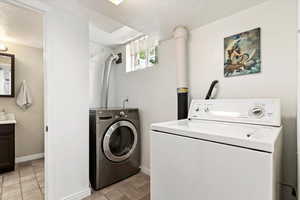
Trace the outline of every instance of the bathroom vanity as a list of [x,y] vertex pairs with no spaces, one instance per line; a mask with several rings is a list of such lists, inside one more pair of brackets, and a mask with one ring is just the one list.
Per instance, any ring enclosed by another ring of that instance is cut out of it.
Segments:
[[0,120],[0,173],[11,171],[13,171],[15,167],[15,124],[16,122],[13,114],[7,114],[7,115],[6,119]]

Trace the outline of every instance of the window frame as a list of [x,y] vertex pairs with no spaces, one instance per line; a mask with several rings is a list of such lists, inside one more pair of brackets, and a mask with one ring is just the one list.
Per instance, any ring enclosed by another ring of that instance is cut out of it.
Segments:
[[[142,49],[136,53],[132,53],[132,46],[129,44],[136,42],[138,43],[143,40],[148,40],[148,36],[147,36],[135,40],[130,43],[127,43],[125,46],[126,60],[126,73],[128,73],[143,70],[154,66],[158,64],[158,44],[154,44],[149,46],[144,49]],[[141,59],[141,53],[144,52],[144,57],[145,58]],[[153,48],[154,50],[154,55],[150,55]],[[154,62],[151,62],[150,59],[152,59],[154,56]],[[144,61],[144,63],[140,63],[143,59]]]

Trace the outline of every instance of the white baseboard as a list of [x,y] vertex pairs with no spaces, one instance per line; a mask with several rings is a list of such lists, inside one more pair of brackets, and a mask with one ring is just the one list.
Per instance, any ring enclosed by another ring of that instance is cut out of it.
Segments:
[[62,200],[81,200],[91,195],[91,189],[89,188],[86,189],[76,193],[63,198]]
[[16,156],[15,163],[20,163],[29,161],[39,159],[44,158],[44,153],[40,153],[36,154],[33,154],[25,156],[17,157]]
[[144,166],[141,166],[141,171],[146,174],[150,176],[150,169]]

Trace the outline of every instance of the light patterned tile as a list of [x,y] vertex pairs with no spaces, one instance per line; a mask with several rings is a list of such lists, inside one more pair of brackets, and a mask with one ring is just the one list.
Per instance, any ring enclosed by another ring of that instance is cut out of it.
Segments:
[[[104,194],[107,199],[108,200],[148,200],[150,197],[150,179],[148,175],[142,173],[138,173],[140,174],[135,175],[115,184],[107,187],[101,190],[100,189],[100,193]],[[91,195],[90,199],[92,200],[93,195]]]
[[135,188],[128,184],[129,185],[123,185],[120,189],[119,187],[119,191],[131,200],[138,200],[142,198],[147,194],[142,191],[139,191],[135,189]]
[[33,168],[33,166],[31,165],[26,165],[28,164],[20,166],[19,165],[18,170],[21,171],[32,170]]
[[4,174],[3,173],[4,179],[8,177],[18,177],[19,176],[19,172],[17,171],[11,171],[13,172],[9,172]]
[[2,199],[5,200],[3,199],[8,199],[19,198],[20,195],[21,197],[21,192],[20,185],[18,184],[13,185],[4,187],[3,188]]
[[114,187],[114,185],[112,185],[107,187],[106,187],[102,189],[101,190],[102,193],[105,194],[109,193],[110,192],[115,190]]
[[129,185],[130,185],[130,184],[126,178],[125,180],[124,180],[113,185],[112,184],[112,189],[117,190],[121,190],[125,187]]
[[44,179],[44,172],[39,172],[35,173],[35,175],[36,176],[38,180],[40,180]]
[[130,180],[130,183],[133,187],[137,189],[138,188],[148,183],[149,182],[150,182],[149,178],[145,175],[141,174],[141,175],[139,174],[135,176]]
[[11,171],[10,173],[4,174],[3,177],[3,182],[14,180],[19,178],[19,173],[18,172],[14,172],[12,173]]
[[21,183],[21,189],[23,193],[26,193],[27,192],[39,190],[39,187],[37,182],[34,178],[33,180],[31,180]]
[[34,172],[32,168],[27,168],[23,170],[20,170],[20,177],[30,176],[34,175]]
[[38,173],[40,174],[36,174],[36,177],[38,181],[40,181],[44,180],[44,173]]
[[138,188],[137,187],[137,191],[139,191],[139,192],[144,194],[145,195],[151,194],[150,193],[150,182],[146,182],[144,185]]
[[3,186],[5,187],[17,184],[20,182],[19,178],[16,178],[12,179],[6,180],[3,182]]
[[44,181],[40,181],[39,183],[38,181],[39,187],[42,187],[40,188],[44,187]]
[[31,161],[33,166],[42,165],[44,165],[44,159],[39,159]]
[[[0,175],[0,200],[43,200],[44,192],[43,184],[44,180],[44,166],[41,159],[40,161],[34,162],[34,167],[32,162],[29,162],[16,164],[15,171],[7,173]],[[23,199],[22,197],[23,194]]]
[[146,196],[139,200],[150,200],[150,194],[147,194]]
[[105,194],[105,197],[109,200],[131,200],[129,199],[123,194],[117,190],[113,190],[109,192],[110,193]]
[[19,194],[20,195],[8,196],[4,196],[3,195],[2,200],[23,200],[21,195]]
[[93,192],[91,196],[90,196],[88,200],[108,200],[104,195],[102,192],[98,191],[97,192]]
[[42,188],[40,188],[43,195],[45,194],[45,190],[44,187]]
[[24,182],[28,182],[26,181],[32,180],[36,178],[34,174],[29,175],[25,176],[24,176],[20,178],[21,183]]
[[1,174],[0,176],[0,188],[2,186],[3,180],[3,176]]
[[20,191],[20,184],[16,184],[8,186],[3,186],[3,196],[5,194],[14,193]]
[[[0,189],[1,187],[1,181],[9,183],[13,183],[13,180],[18,180],[22,184],[19,188],[14,191],[13,188],[16,184],[8,185],[13,187],[6,187],[6,193],[3,199],[0,196],[0,200],[39,200],[43,200],[44,190],[44,165],[42,160],[38,160],[31,163],[23,163],[17,167],[15,172],[10,173],[0,176]],[[85,200],[150,200],[150,177],[142,173],[138,174],[120,182],[96,192],[95,192],[89,197],[85,198]],[[21,194],[23,194],[23,199],[21,198]]]
[[33,168],[34,172],[37,173],[43,173],[44,172],[44,168]]
[[32,162],[30,161],[27,162],[19,163],[15,166],[19,168],[18,169],[29,167],[33,166],[32,165]]
[[43,197],[40,190],[35,190],[37,191],[34,191],[23,193],[23,200],[43,200]]

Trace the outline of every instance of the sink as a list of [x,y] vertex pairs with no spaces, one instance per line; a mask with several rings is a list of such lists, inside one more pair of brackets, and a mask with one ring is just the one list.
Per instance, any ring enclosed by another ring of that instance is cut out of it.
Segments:
[[7,120],[7,115],[5,114],[0,113],[0,121]]
[[16,123],[15,116],[13,113],[8,113],[0,112],[0,124],[14,124]]

